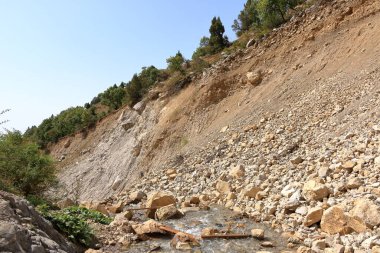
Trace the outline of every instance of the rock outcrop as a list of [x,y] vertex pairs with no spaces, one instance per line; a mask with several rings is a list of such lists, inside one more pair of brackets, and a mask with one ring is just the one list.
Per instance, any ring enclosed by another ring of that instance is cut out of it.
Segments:
[[82,250],[68,241],[65,237],[55,230],[51,223],[42,218],[27,201],[12,194],[0,191],[0,252],[30,252],[34,253],[45,252],[82,252]]

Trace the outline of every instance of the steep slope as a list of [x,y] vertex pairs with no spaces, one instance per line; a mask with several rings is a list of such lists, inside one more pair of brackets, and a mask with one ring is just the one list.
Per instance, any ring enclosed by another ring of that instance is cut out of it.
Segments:
[[[358,105],[363,104],[370,99],[366,94],[380,86],[376,77],[379,65],[379,3],[375,1],[326,1],[308,9],[252,47],[225,57],[211,68],[204,72],[202,78],[195,78],[189,86],[173,97],[161,92],[159,87],[151,94],[158,93],[158,99],[146,99],[141,114],[133,110],[126,108],[110,116],[85,138],[79,135],[65,139],[51,149],[53,155],[59,158],[66,157],[61,164],[60,179],[62,183],[61,193],[82,200],[104,199],[127,189],[147,171],[154,171],[181,163],[184,159],[190,159],[199,148],[205,148],[208,142],[222,138],[226,134],[220,134],[219,130],[228,124],[232,130],[253,123],[258,123],[261,118],[285,117],[278,126],[284,129],[293,128],[292,138],[302,135],[311,136],[326,136],[326,139],[318,138],[315,145],[321,145],[327,139],[346,129],[354,130],[359,129],[366,119],[373,117],[367,111],[360,122],[351,125],[345,121],[341,121],[348,112],[345,108],[352,103]],[[253,86],[247,81],[246,72],[263,72],[263,80],[259,86]],[[292,139],[285,139],[281,145],[292,144]],[[335,126],[329,126],[330,122],[336,121]],[[376,105],[369,107],[376,112]],[[315,133],[310,132],[311,127],[315,128]],[[372,82],[366,81],[374,77]]]

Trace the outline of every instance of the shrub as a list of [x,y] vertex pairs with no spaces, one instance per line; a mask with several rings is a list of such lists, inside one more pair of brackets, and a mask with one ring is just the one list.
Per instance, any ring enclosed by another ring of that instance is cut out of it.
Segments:
[[75,207],[70,207],[60,210],[53,210],[47,205],[40,205],[37,209],[45,218],[52,222],[55,228],[57,229],[67,236],[70,240],[74,242],[79,243],[85,246],[90,246],[94,240],[94,236],[93,232],[88,223],[90,221],[97,223],[104,224],[108,224],[113,220],[97,211],[90,210],[86,208],[74,206]]
[[171,57],[170,57],[166,60],[168,64],[168,70],[172,72],[176,72],[177,71],[183,73],[184,71],[183,67],[181,65],[185,63],[185,59],[179,50],[176,55]]
[[25,196],[33,195],[38,195],[51,186],[56,181],[55,172],[51,158],[41,152],[36,144],[25,139],[19,131],[9,131],[5,134],[0,134],[0,179],[3,189],[10,189]]

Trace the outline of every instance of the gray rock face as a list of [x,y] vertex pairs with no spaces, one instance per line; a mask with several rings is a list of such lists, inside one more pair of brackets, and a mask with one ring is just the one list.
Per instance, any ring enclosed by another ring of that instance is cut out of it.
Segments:
[[0,252],[31,252],[35,253],[46,252],[81,252],[81,249],[80,249],[68,241],[65,237],[55,230],[51,224],[40,216],[25,200],[12,194],[0,191]]

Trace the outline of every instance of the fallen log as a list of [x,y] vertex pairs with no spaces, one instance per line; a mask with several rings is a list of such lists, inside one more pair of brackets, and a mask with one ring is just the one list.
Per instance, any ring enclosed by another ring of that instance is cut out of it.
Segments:
[[158,227],[160,228],[158,229],[160,229],[169,233],[174,234],[181,233],[187,236],[191,241],[195,242],[199,243],[198,242],[195,236],[191,234],[186,233],[176,229],[163,225],[162,225]]
[[252,236],[249,234],[214,234],[212,235],[201,235],[201,238],[204,239],[214,239],[218,238],[227,239],[232,239],[247,238]]

